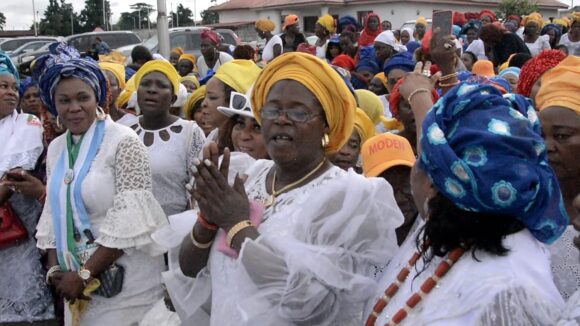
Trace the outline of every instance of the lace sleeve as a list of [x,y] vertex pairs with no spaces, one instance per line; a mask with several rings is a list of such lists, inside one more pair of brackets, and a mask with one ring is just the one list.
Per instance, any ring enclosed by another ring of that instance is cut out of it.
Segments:
[[113,207],[108,211],[96,242],[106,247],[122,249],[136,249],[141,250],[153,256],[163,253],[165,251],[151,239],[151,233],[168,223],[160,205],[153,196],[151,189],[152,185],[150,164],[145,147],[137,137],[127,137],[120,142],[117,148],[115,160],[115,195]]
[[507,326],[554,325],[560,314],[560,310],[558,306],[534,293],[533,290],[518,287],[505,290],[498,293],[484,310],[482,315],[480,316],[478,325],[485,326]]
[[[37,240],[37,247],[44,250],[49,249],[56,249],[56,242],[54,232],[52,214],[50,202],[51,197],[49,192],[47,190],[47,195],[41,216],[37,225],[36,234],[35,236]],[[51,168],[48,163],[46,166],[46,174],[47,180],[50,180],[51,172]]]
[[187,168],[188,166],[187,172],[189,177],[191,177],[191,172],[189,168],[193,164],[192,162],[194,158],[197,158],[202,156],[203,147],[206,141],[206,138],[201,128],[194,122],[192,122],[191,126],[192,132],[188,135],[192,138],[188,141],[188,145],[190,145],[189,151],[187,157]]

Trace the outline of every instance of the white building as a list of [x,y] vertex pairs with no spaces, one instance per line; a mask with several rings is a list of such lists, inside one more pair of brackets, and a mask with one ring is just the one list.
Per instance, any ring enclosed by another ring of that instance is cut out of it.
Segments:
[[[350,15],[362,21],[369,12],[375,12],[384,20],[390,21],[394,29],[398,29],[403,23],[409,20],[415,20],[418,16],[431,17],[433,10],[452,10],[462,12],[478,12],[485,8],[495,10],[499,1],[485,1],[469,0],[465,1],[451,0],[436,0],[432,1],[416,0],[284,0],[231,0],[208,9],[219,13],[219,25],[225,27],[240,27],[253,24],[257,19],[268,18],[277,23],[277,31],[279,33],[284,17],[289,14],[295,14],[299,16],[302,31],[313,33],[317,18],[322,15],[330,14],[337,18],[341,16]],[[567,5],[557,0],[540,0],[536,3],[545,18],[558,17],[558,9],[568,9]]]

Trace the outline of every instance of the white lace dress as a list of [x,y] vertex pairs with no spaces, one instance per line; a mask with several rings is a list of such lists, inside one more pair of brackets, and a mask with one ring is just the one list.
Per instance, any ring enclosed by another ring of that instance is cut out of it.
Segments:
[[[127,326],[136,324],[146,312],[162,297],[161,274],[164,268],[163,250],[152,242],[150,234],[167,223],[165,215],[151,192],[151,171],[148,156],[145,148],[139,139],[131,129],[115,123],[108,119],[102,144],[82,185],[82,196],[88,212],[97,243],[107,247],[121,249],[125,252],[116,262],[125,268],[123,287],[121,293],[111,298],[93,295],[86,311],[81,318],[81,326],[100,326],[104,325]],[[55,249],[55,239],[49,193],[44,209],[37,228],[37,246],[42,249]],[[51,171],[66,146],[66,137],[62,134],[50,144],[47,157],[47,169],[49,184],[51,179]]]
[[[415,307],[400,325],[460,326],[469,325],[503,326],[554,325],[565,304],[553,283],[549,263],[549,253],[546,247],[533,238],[527,229],[505,237],[504,245],[511,250],[506,256],[500,257],[481,252],[476,253],[479,261],[474,260],[470,252],[466,252],[439,282],[437,286]],[[384,325],[389,322],[396,312],[405,306],[405,302],[417,291],[426,279],[432,275],[442,259],[437,257],[424,269],[423,260],[419,260],[399,290],[376,321],[375,325]],[[377,288],[373,299],[368,302],[365,309],[365,321],[378,299],[383,295],[385,290],[395,279],[400,270],[405,266],[416,250],[415,238],[421,230],[417,230],[413,235],[409,236],[387,268]]]
[[580,289],[580,258],[578,250],[573,243],[573,239],[578,233],[571,224],[569,225],[563,235],[556,241],[552,245],[548,246],[551,254],[551,265],[554,281],[564,300],[568,300],[574,293]]
[[[275,205],[265,211],[262,224],[257,228],[261,235],[255,240],[248,239],[244,242],[238,259],[233,259],[217,250],[216,241],[212,247],[208,266],[199,273],[189,293],[192,302],[188,316],[180,316],[184,325],[362,325],[362,304],[374,291],[377,281],[373,278],[374,266],[389,259],[397,248],[394,229],[404,221],[394,199],[392,188],[382,179],[367,179],[351,171],[347,172],[333,167],[306,185],[278,196]],[[266,177],[274,162],[261,160],[247,171],[246,190],[250,198],[257,201],[264,201],[269,197],[265,185]]]
[[142,127],[137,118],[131,126],[147,148],[151,165],[153,185],[153,194],[162,207],[167,216],[184,212],[188,207],[188,199],[185,185],[190,181],[191,173],[192,159],[197,157],[201,154],[205,138],[204,133],[195,122],[178,119],[167,127],[157,130],[148,130]]

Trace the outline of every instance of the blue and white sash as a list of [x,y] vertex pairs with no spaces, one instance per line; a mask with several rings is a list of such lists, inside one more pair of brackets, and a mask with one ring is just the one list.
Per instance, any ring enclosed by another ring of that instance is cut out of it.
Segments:
[[[87,259],[80,259],[78,253],[70,248],[85,247],[88,240],[85,235],[87,231],[92,233],[90,220],[82,196],[82,185],[97,154],[102,143],[105,131],[106,120],[96,120],[85,134],[81,143],[77,159],[73,167],[69,167],[69,156],[68,147],[65,148],[53,170],[48,190],[50,195],[50,203],[52,207],[53,224],[55,229],[56,247],[59,264],[64,271],[78,270]],[[68,231],[67,204],[67,191],[69,196],[73,214],[74,225],[81,235],[81,243],[76,243]],[[72,182],[66,183],[64,178],[71,178],[68,174],[69,169],[73,170]]]

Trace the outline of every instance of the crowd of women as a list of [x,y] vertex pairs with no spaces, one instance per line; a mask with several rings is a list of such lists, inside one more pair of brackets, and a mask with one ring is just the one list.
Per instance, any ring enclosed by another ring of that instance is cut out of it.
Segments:
[[453,13],[453,31],[431,30],[426,19],[418,18],[415,27],[392,32],[390,23],[371,12],[361,27],[353,17],[320,16],[315,28],[316,44],[306,44],[297,15],[285,16],[282,35],[275,35],[276,23],[263,19],[255,22],[256,33],[267,42],[261,50],[245,44],[232,49],[222,45],[220,35],[209,29],[202,31],[200,58],[175,47],[167,59],[139,45],[132,50],[131,61],[114,51],[95,60],[81,56],[75,48],[64,43],[52,43],[49,54],[33,62],[31,76],[20,76],[9,57],[0,52],[0,319],[0,324],[47,321],[70,325],[579,325],[580,313],[580,164],[580,13],[548,22],[538,13],[498,21],[494,12],[485,10],[480,13]]

